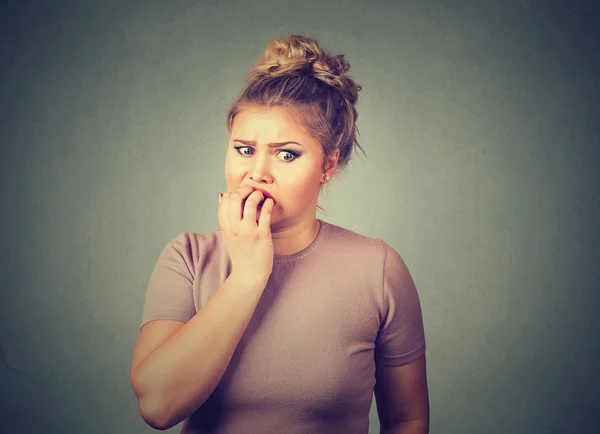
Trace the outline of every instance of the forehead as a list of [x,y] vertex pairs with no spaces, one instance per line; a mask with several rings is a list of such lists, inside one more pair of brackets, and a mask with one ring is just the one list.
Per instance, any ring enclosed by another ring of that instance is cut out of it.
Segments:
[[232,127],[232,134],[233,138],[238,139],[261,141],[281,141],[294,140],[308,142],[315,142],[308,133],[305,128],[294,121],[289,112],[282,108],[278,107],[249,106],[242,109],[235,117]]

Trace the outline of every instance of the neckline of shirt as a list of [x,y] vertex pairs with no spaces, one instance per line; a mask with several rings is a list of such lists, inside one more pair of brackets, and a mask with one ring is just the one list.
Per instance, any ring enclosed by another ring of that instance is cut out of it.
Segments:
[[320,219],[316,219],[320,222],[320,227],[318,232],[314,240],[307,246],[303,249],[295,253],[288,255],[280,255],[274,254],[274,262],[288,262],[300,259],[306,256],[316,249],[320,243],[321,239],[324,238],[326,232],[328,227],[327,223]]

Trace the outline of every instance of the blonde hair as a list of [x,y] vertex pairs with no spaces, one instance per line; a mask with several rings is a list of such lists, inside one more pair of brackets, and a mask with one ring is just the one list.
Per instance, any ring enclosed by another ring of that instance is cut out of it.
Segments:
[[230,104],[226,118],[227,128],[230,134],[235,116],[249,105],[257,105],[269,107],[280,107],[287,111],[294,121],[305,128],[310,135],[319,141],[323,150],[323,171],[329,158],[339,149],[336,173],[345,169],[351,158],[352,150],[358,147],[367,156],[357,140],[359,133],[357,125],[358,112],[355,107],[358,99],[358,93],[362,88],[346,75],[350,67],[343,54],[332,55],[321,48],[316,40],[302,35],[292,34],[286,39],[276,39],[269,41],[267,48],[254,67],[245,77],[245,85],[237,99]]

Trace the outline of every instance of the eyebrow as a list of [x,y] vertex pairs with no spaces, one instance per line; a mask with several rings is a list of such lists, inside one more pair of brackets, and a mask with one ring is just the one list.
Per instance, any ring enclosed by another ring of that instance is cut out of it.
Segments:
[[[300,146],[304,146],[303,145],[297,142],[289,141],[285,142],[275,142],[267,143],[267,146],[272,147],[279,147],[284,146],[290,144],[296,144]],[[245,140],[237,139],[232,140],[235,142],[239,142],[249,146],[256,146],[256,142],[254,141]]]

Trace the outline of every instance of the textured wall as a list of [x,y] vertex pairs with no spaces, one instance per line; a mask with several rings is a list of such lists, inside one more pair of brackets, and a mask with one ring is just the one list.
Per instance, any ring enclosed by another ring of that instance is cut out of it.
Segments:
[[[330,51],[344,53],[351,64],[350,74],[363,86],[359,101],[360,141],[369,158],[355,155],[347,173],[326,188],[320,203],[329,213],[321,218],[366,235],[384,239],[403,256],[420,291],[427,335],[432,434],[592,433],[600,430],[598,398],[599,330],[600,153],[599,14],[589,2],[513,1],[387,1],[153,2],[5,1],[0,8],[0,146],[2,222],[0,337],[0,431],[8,433],[151,433],[139,414],[129,379],[129,368],[139,324],[146,283],[163,246],[182,231],[208,232],[217,228],[217,193],[225,190],[223,167],[227,133],[224,119],[226,106],[241,88],[243,77],[271,38],[298,32],[316,38]],[[371,432],[379,432],[374,404]]]

